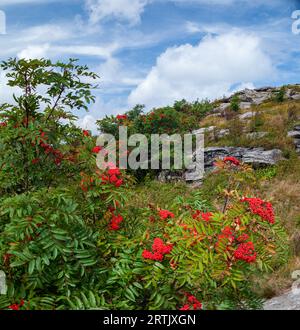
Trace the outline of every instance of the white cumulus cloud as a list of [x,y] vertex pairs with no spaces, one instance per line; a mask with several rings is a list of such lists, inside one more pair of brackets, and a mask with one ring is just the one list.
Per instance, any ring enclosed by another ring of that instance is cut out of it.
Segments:
[[90,19],[92,23],[97,23],[105,19],[114,19],[130,23],[130,25],[134,25],[140,22],[141,16],[148,1],[146,0],[86,0],[86,7],[90,15]]
[[17,54],[18,58],[27,59],[42,58],[46,57],[49,50],[50,46],[49,44],[45,44],[41,45],[35,45],[29,46],[24,49]]
[[184,98],[190,101],[207,98],[214,99],[229,94],[232,87],[239,84],[252,83],[258,82],[267,78],[271,78],[275,73],[275,69],[270,58],[262,49],[260,43],[260,39],[256,36],[243,33],[226,33],[226,34],[215,36],[207,36],[196,46],[189,44],[169,48],[157,58],[156,63],[145,78],[131,93],[128,100],[131,106],[138,103],[145,104],[148,108],[166,105],[172,103],[176,100]]

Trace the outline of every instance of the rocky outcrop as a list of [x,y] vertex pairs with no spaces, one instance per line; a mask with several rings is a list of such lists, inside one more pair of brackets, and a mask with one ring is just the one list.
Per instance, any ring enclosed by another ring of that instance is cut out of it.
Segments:
[[286,90],[286,94],[285,94],[288,99],[295,100],[300,100],[300,93],[290,88]]
[[[244,110],[245,109],[250,109],[254,105],[259,105],[265,102],[274,98],[275,93],[279,91],[281,88],[273,87],[261,87],[263,88],[251,89],[245,89],[236,93],[229,97],[221,99],[221,102],[213,111],[214,114],[224,114],[224,111],[230,107],[230,104],[234,95],[238,96],[240,104],[240,109]],[[284,97],[288,100],[300,100],[300,91],[296,90],[292,88],[286,88]]]
[[236,94],[239,96],[239,100],[242,102],[248,102],[252,104],[258,105],[272,98],[273,94],[276,89],[269,87],[264,87],[266,88],[254,89],[246,89]]
[[214,163],[217,158],[223,158],[228,156],[232,156],[237,158],[245,163],[251,164],[255,167],[260,167],[270,165],[274,165],[283,158],[281,150],[277,149],[269,150],[265,150],[262,148],[254,148],[232,147],[211,147],[205,149],[204,154],[204,166],[206,171],[212,170],[214,167]]
[[[283,158],[282,151],[278,149],[268,150],[261,148],[227,147],[212,147],[204,149],[204,172],[208,172],[214,170],[214,163],[217,158],[223,158],[227,156],[233,156],[245,163],[251,164],[254,168],[266,166],[274,165]],[[255,89],[246,89],[234,94],[238,95],[240,108],[249,110],[243,113],[236,114],[240,120],[246,122],[256,114],[255,109],[251,109],[251,107],[273,99],[282,88],[270,87],[263,87]],[[162,171],[159,176],[160,181],[176,181],[183,180],[190,182],[201,180],[201,164],[195,164],[192,168],[186,171]],[[194,134],[204,134],[214,138],[221,138],[231,133],[229,129],[221,129],[215,126],[210,126],[197,129],[192,132]],[[218,104],[207,117],[225,116],[226,110],[230,107],[232,99],[234,95],[219,100]],[[296,86],[290,86],[285,88],[284,95],[284,100],[300,100],[300,85]],[[297,152],[300,154],[300,125],[296,125],[288,134],[294,141]],[[262,138],[268,134],[268,132],[251,132],[244,130],[245,136],[249,139],[258,139]],[[197,151],[194,155],[195,160]]]
[[[201,152],[201,150],[197,150],[194,154],[194,163],[192,167],[188,170],[184,171],[164,171],[160,172],[158,179],[163,182],[174,181],[183,181],[192,182],[199,181],[203,178],[203,174],[212,171],[215,167],[214,164],[217,159],[223,159],[224,157],[231,156],[235,157],[245,163],[253,165],[254,168],[263,167],[273,165],[284,158],[280,149],[266,150],[262,148],[254,148],[232,147],[210,147],[204,149],[204,173],[203,172],[203,166],[196,163],[197,153]],[[201,160],[201,157],[198,158]]]

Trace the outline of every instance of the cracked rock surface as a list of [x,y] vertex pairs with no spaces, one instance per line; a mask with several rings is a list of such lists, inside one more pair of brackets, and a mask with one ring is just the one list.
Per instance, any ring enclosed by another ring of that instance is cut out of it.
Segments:
[[281,295],[268,300],[264,303],[264,310],[300,310],[300,289],[298,289],[294,291],[291,290]]

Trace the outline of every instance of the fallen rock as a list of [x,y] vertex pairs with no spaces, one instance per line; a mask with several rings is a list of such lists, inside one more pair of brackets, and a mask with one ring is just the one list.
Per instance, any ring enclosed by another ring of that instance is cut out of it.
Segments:
[[241,120],[245,120],[253,118],[255,115],[255,113],[250,111],[245,113],[244,113],[240,115],[239,114],[239,119]]
[[252,139],[258,139],[263,137],[267,135],[269,133],[267,132],[254,132],[250,133],[247,133],[246,136],[247,138]]
[[162,170],[159,174],[157,178],[158,181],[163,182],[178,182],[183,181],[183,170]]
[[224,113],[224,111],[230,107],[230,103],[221,103],[219,106],[212,110],[214,111],[211,112],[220,114]]
[[196,134],[194,135],[201,134],[210,133],[214,133],[215,137],[220,138],[221,138],[231,133],[229,129],[219,129],[215,126],[210,126],[208,127],[200,128],[196,130],[192,131],[192,134]]
[[293,131],[288,132],[288,137],[290,137],[294,139],[294,141],[293,139],[295,146],[297,154],[298,153],[300,153],[300,125],[296,125],[296,127],[295,125]]
[[216,132],[216,137],[218,138],[222,138],[230,134],[230,130],[228,129],[222,129]]
[[216,126],[210,126],[208,127],[200,128],[196,130],[192,131],[192,134],[203,134],[207,133],[212,132],[216,129]]
[[251,102],[240,102],[239,106],[242,110],[251,108],[252,104]]
[[288,137],[299,138],[300,138],[300,131],[292,131],[288,132]]
[[272,298],[273,299],[267,300],[264,304],[264,310],[300,310],[300,290],[293,290],[285,293],[280,296]]
[[300,94],[297,94],[290,97],[294,100],[300,100]]

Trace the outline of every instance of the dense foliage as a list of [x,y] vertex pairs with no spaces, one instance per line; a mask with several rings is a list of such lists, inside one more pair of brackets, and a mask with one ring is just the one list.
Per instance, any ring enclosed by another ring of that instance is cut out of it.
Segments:
[[[93,99],[91,92],[92,84],[83,82],[97,77],[85,67],[79,66],[72,60],[66,64],[42,60],[10,60],[1,66],[8,71],[9,85],[19,87],[22,92],[14,97],[15,105],[3,104],[0,109],[0,177],[0,268],[7,276],[8,293],[0,297],[0,309],[201,309],[260,308],[261,300],[253,293],[251,278],[254,274],[269,271],[286,260],[285,233],[274,213],[272,204],[239,190],[243,181],[251,180],[252,170],[235,159],[229,158],[217,161],[218,175],[226,177],[227,187],[221,192],[225,201],[221,210],[200,199],[198,195],[193,199],[178,198],[164,208],[160,208],[153,204],[141,208],[129,206],[128,199],[134,195],[135,181],[128,173],[121,171],[113,164],[105,172],[96,168],[95,156],[100,151],[89,132],[78,129],[74,124],[76,109],[85,108]],[[187,130],[183,123],[186,116],[202,116],[208,104],[196,103],[191,105],[183,101],[159,112],[144,114],[139,106],[125,115],[103,120],[101,124],[105,131],[114,130],[122,122],[136,131],[148,133],[165,131],[169,129]]]
[[[148,145],[149,158],[150,160],[151,145],[150,147],[151,134],[169,134],[167,135],[180,134],[183,138],[183,134],[191,132],[198,127],[198,123],[208,113],[212,110],[212,104],[208,101],[197,102],[190,103],[185,100],[176,101],[172,107],[168,107],[153,109],[149,112],[145,114],[143,105],[137,105],[131,110],[122,115],[113,116],[109,116],[97,121],[98,126],[100,131],[105,133],[112,134],[120,144],[122,142],[119,136],[119,126],[126,126],[128,130],[128,135],[137,134],[142,134],[147,137]],[[149,165],[149,169],[140,169],[130,173],[138,180],[141,181],[147,176],[154,177],[160,172],[156,170],[151,170]],[[174,146],[171,142],[170,148],[171,152],[171,159],[174,159]],[[159,159],[161,165],[162,159],[162,154]],[[173,160],[171,160],[171,166],[175,165],[174,164]]]
[[189,132],[198,127],[199,121],[212,109],[212,105],[210,102],[206,101],[190,103],[184,100],[174,103],[173,107],[167,107],[155,109],[147,113],[144,113],[144,105],[138,105],[123,115],[113,116],[107,116],[103,119],[97,122],[101,131],[112,134],[116,137],[118,137],[118,128],[120,124],[125,124],[128,128],[130,134],[140,133],[148,136],[151,134],[174,134],[178,133],[181,134]]

